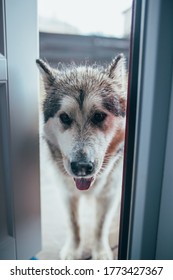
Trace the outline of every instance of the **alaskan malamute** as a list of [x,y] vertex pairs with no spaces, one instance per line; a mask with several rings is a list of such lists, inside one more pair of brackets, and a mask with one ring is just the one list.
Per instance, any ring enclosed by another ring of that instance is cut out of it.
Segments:
[[109,238],[110,229],[114,216],[119,222],[119,214],[121,194],[124,139],[125,129],[126,97],[126,78],[125,61],[124,56],[120,54],[105,68],[98,66],[76,66],[73,64],[66,68],[55,69],[42,60],[36,60],[42,75],[46,95],[43,104],[44,126],[44,136],[50,150],[53,161],[55,161],[64,179],[63,194],[64,202],[68,211],[67,223],[68,225],[67,240],[60,254],[62,259],[82,259],[89,255],[92,259],[113,259],[113,253],[110,245]]

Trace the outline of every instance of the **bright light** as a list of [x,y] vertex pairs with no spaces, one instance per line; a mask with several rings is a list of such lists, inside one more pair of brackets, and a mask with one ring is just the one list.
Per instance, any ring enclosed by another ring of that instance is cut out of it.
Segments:
[[81,34],[102,34],[107,36],[122,37],[124,26],[124,22],[123,11],[132,6],[132,0],[38,0],[39,18],[48,18],[61,21],[69,24],[77,28]]

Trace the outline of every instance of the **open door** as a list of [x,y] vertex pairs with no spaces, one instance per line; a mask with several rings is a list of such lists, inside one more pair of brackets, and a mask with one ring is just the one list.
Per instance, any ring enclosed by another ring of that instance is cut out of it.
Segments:
[[39,133],[38,110],[38,75],[34,60],[38,57],[37,7],[37,1],[33,0],[29,1],[24,0],[0,0],[0,259],[29,259],[41,249],[41,226],[40,211],[39,156]]

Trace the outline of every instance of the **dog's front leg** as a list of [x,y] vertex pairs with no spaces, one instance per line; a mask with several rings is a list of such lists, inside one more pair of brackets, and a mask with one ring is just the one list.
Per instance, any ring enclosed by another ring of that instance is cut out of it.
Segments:
[[69,197],[68,205],[66,209],[68,210],[66,213],[66,241],[60,253],[60,258],[63,260],[74,260],[76,259],[77,245],[78,247],[79,237],[78,227],[76,219],[76,210],[78,201],[77,198],[73,197],[71,197],[70,199]]
[[[102,259],[113,259],[113,253],[110,246],[109,239],[110,230],[113,219],[114,218],[118,219],[118,223],[119,221],[119,200],[115,201],[117,200],[114,198],[106,198],[105,200],[100,202],[100,207],[98,207],[98,211],[100,215],[99,223],[97,228],[98,228],[96,236],[95,244],[94,249],[92,254],[92,258],[97,260]],[[101,209],[105,209],[102,212]]]

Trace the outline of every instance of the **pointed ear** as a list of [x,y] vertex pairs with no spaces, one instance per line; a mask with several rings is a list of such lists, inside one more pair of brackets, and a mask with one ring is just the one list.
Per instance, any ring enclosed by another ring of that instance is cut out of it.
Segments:
[[50,86],[53,84],[57,75],[56,70],[49,66],[49,64],[44,61],[40,59],[38,59],[37,58],[36,63],[39,69],[43,79],[45,87]]
[[115,59],[113,59],[111,63],[108,67],[106,71],[109,78],[113,79],[122,92],[126,91],[127,82],[126,79],[127,79],[126,74],[126,68],[125,64],[126,64],[125,58],[123,54],[119,54]]

